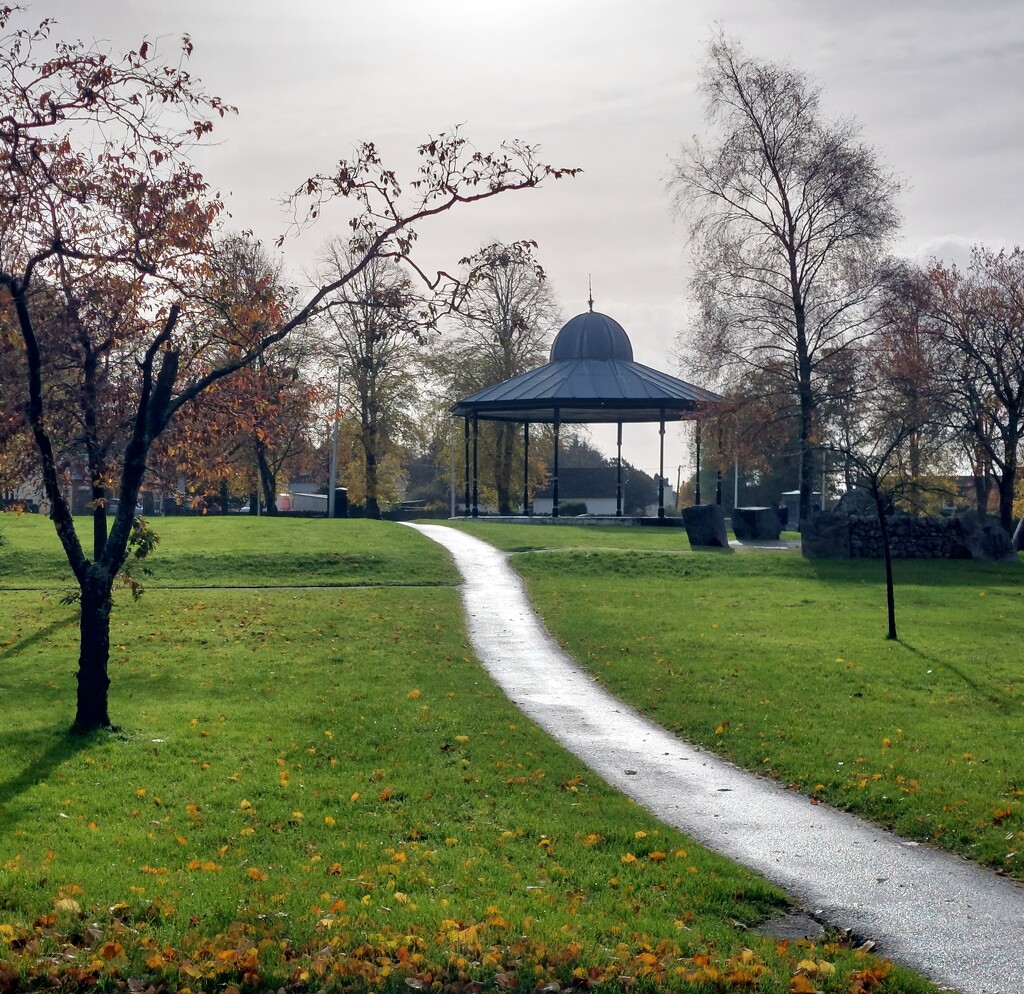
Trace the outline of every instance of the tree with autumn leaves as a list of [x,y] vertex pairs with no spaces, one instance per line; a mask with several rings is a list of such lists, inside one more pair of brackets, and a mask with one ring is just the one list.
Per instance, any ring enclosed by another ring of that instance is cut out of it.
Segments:
[[[1000,525],[1008,532],[1013,531],[1021,444],[1024,439],[1024,252],[1019,248],[997,251],[976,245],[966,269],[933,260],[925,269],[902,261],[886,268],[869,346],[880,372],[874,377],[886,420],[916,426],[906,434],[900,455],[901,477],[909,505],[917,507],[958,462],[970,465],[978,513],[988,513],[993,480]],[[831,421],[851,417],[841,384],[834,378],[826,384]],[[944,499],[953,497],[947,488]]]
[[[223,206],[191,159],[192,150],[209,139],[217,120],[235,109],[206,90],[187,68],[194,47],[187,35],[168,57],[147,41],[121,57],[96,44],[58,39],[53,20],[23,27],[24,11],[0,8],[0,285],[14,338],[16,382],[25,402],[18,427],[30,436],[52,519],[77,586],[81,617],[77,707],[73,730],[80,733],[111,726],[108,705],[109,628],[115,582],[133,551],[144,554],[151,541],[135,520],[134,509],[155,441],[208,390],[254,364],[380,258],[408,261],[420,222],[464,205],[572,173],[539,162],[532,147],[512,141],[493,154],[478,151],[456,131],[430,139],[419,148],[419,171],[405,189],[368,142],[332,170],[311,175],[290,198],[299,224],[315,220],[337,200],[347,204],[354,251],[352,264],[283,312],[246,313],[245,301],[227,301],[209,289],[217,283],[215,244]],[[63,467],[71,455],[84,459],[94,496],[89,536],[80,535],[62,482]],[[412,267],[437,291],[445,280]],[[105,508],[108,496],[120,498],[111,521]]]
[[[320,392],[318,383],[310,377],[311,346],[299,336],[292,335],[261,352],[253,362],[210,387],[188,417],[175,419],[156,445],[149,465],[172,491],[182,479],[194,502],[203,502],[206,495],[213,495],[227,514],[230,493],[260,494],[269,515],[277,514],[278,476],[289,466],[302,472],[312,455],[309,431]],[[269,327],[287,320],[293,294],[283,278],[281,261],[272,259],[266,249],[249,234],[232,234],[217,238],[210,255],[210,278],[201,290],[206,300],[208,319],[220,329],[221,361],[228,361],[254,346]]]

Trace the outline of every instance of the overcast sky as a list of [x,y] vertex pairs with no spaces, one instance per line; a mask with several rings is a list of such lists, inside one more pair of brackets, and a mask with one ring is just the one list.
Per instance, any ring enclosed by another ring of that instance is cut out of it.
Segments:
[[[239,107],[239,115],[217,127],[220,143],[202,157],[207,176],[225,195],[237,228],[251,228],[270,242],[286,228],[277,201],[313,172],[327,169],[361,140],[373,140],[393,167],[408,176],[417,142],[456,125],[482,150],[514,137],[540,146],[543,160],[584,169],[583,175],[468,209],[420,230],[426,264],[445,267],[489,241],[534,238],[566,319],[585,309],[591,277],[596,308],[616,318],[630,335],[638,361],[678,374],[668,351],[687,314],[685,230],[672,214],[666,182],[682,142],[705,129],[697,78],[708,40],[720,26],[756,57],[791,62],[822,82],[829,115],[854,117],[885,162],[904,178],[902,253],[961,260],[971,243],[1010,247],[1024,241],[1024,7],[1018,0],[778,0],[519,0],[513,5],[483,0],[180,0],[160,4],[134,0],[57,0],[32,6],[32,14],[58,18],[57,34],[109,42],[114,49],[137,47],[144,35],[169,52],[186,31],[195,45],[191,68],[213,92]],[[297,273],[312,262],[319,244],[337,229],[328,214],[316,229],[285,247],[285,262]],[[625,457],[650,472],[657,469],[657,426],[634,426],[627,432]],[[673,427],[666,439],[666,476],[692,458]]]

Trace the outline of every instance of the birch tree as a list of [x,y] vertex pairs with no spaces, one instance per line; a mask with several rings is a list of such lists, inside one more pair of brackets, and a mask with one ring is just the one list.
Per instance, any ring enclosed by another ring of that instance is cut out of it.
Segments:
[[701,83],[711,137],[688,142],[677,160],[672,180],[677,209],[689,225],[694,271],[692,286],[699,317],[684,351],[694,369],[741,390],[749,373],[783,373],[778,387],[790,398],[799,421],[801,517],[810,513],[814,471],[813,449],[820,438],[821,364],[866,334],[879,280],[878,264],[900,221],[894,201],[901,185],[861,137],[861,129],[853,121],[826,117],[820,85],[793,67],[747,56],[739,43],[721,34],[710,45]]

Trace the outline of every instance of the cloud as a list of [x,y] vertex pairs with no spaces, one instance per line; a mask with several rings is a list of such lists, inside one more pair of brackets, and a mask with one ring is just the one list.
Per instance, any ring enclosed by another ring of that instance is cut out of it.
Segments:
[[939,261],[948,266],[955,265],[962,270],[969,267],[972,249],[982,246],[996,251],[1016,247],[1010,241],[998,238],[986,239],[976,239],[954,234],[949,234],[933,238],[921,243],[908,253],[908,257],[922,266],[927,266],[933,261]]

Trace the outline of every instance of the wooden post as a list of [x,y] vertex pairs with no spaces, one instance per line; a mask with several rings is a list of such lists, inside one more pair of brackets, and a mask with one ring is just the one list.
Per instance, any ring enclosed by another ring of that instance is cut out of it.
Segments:
[[695,504],[699,506],[702,502],[701,483],[701,422],[698,418],[696,422],[696,434],[695,457],[696,466],[695,489]]

